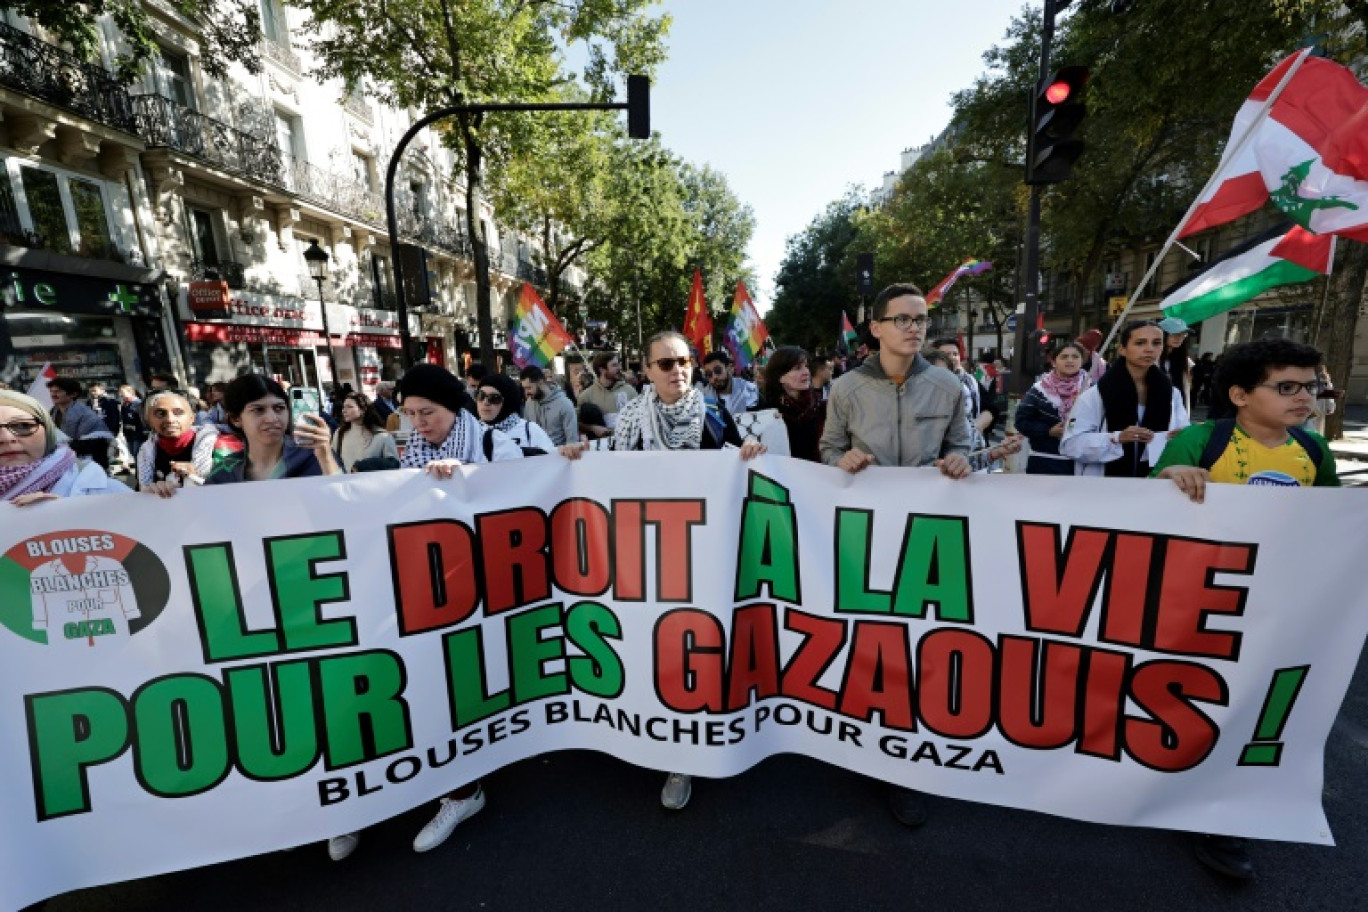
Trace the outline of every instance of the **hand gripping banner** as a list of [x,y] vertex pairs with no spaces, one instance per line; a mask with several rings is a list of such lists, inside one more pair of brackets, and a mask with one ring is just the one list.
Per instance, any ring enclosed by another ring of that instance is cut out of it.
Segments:
[[1215,486],[1194,506],[1168,482],[1007,476],[947,480],[934,470],[869,469],[857,476],[794,460],[723,453],[610,454],[465,468],[445,483],[408,471],[189,490],[170,499],[95,496],[0,511],[0,906],[17,907],[60,892],[318,841],[381,821],[527,756],[563,749],[594,749],[645,767],[712,777],[737,776],[770,754],[793,751],[931,793],[1107,823],[1331,843],[1321,804],[1323,748],[1368,630],[1358,566],[1324,544],[1368,539],[1368,518],[1352,496],[1332,490]]

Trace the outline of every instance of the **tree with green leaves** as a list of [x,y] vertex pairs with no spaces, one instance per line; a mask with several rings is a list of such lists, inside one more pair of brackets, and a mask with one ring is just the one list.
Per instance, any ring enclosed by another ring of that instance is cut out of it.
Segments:
[[[322,77],[340,77],[350,88],[364,83],[382,101],[394,107],[422,112],[483,102],[551,102],[573,77],[561,49],[573,45],[587,49],[584,86],[597,101],[613,96],[615,77],[628,73],[651,74],[663,58],[668,16],[648,14],[656,0],[371,0],[293,0],[309,13]],[[474,256],[481,361],[494,362],[488,241],[479,228],[487,158],[511,160],[535,148],[531,138],[541,129],[536,114],[465,112],[454,115],[439,132],[461,158],[466,196],[467,230]]]
[[[852,316],[857,308],[855,261],[861,247],[861,232],[857,222],[867,205],[865,193],[853,187],[840,199],[834,201],[800,233],[788,239],[785,254],[776,277],[776,294],[765,320],[769,332],[781,344],[798,345],[810,351],[829,349],[836,342],[842,309]],[[876,254],[876,271],[884,268]]]
[[[143,73],[149,59],[156,55],[155,26],[150,20],[143,0],[13,0],[4,5],[14,13],[25,17],[55,37],[58,42],[67,45],[77,57],[94,64],[100,63],[100,34],[97,19],[107,15],[127,40],[128,49],[114,60],[116,78],[126,84],[133,82]],[[242,63],[252,74],[260,71],[259,44],[262,35],[258,0],[167,0],[166,5],[193,24],[202,37],[201,62],[205,72],[214,77],[224,77],[231,62]]]

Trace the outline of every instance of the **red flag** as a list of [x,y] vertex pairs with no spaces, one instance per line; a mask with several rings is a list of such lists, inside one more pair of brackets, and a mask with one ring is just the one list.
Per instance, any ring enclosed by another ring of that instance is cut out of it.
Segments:
[[705,302],[700,269],[696,268],[687,307],[683,330],[684,335],[698,351],[706,355],[712,347],[713,323]]

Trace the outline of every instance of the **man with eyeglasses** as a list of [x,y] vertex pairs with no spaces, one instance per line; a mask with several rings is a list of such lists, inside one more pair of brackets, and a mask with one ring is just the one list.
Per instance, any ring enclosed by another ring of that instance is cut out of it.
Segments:
[[719,349],[708,354],[704,360],[702,370],[707,386],[704,390],[705,399],[723,404],[729,413],[734,416],[753,409],[758,405],[759,397],[758,389],[754,383],[734,376],[734,367],[728,352]]

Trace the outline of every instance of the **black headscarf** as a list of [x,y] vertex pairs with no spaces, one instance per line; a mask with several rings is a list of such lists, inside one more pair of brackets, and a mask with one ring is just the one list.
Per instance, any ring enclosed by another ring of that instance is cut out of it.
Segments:
[[428,363],[413,365],[399,380],[398,389],[401,399],[414,396],[427,399],[456,413],[465,410],[478,417],[474,402],[462,381],[440,366]]
[[[1116,359],[1096,385],[1104,406],[1107,429],[1117,432],[1137,424],[1158,434],[1167,432],[1172,418],[1172,383],[1157,365],[1151,365],[1146,375],[1147,396],[1143,421],[1139,419],[1138,390],[1122,359]],[[1105,464],[1105,475],[1109,477],[1147,477],[1151,467],[1145,459],[1145,447],[1137,442],[1122,443],[1124,454],[1121,458]]]
[[499,412],[495,418],[487,423],[492,426],[500,423],[512,415],[521,415],[525,397],[520,383],[503,374],[492,374],[480,380],[479,389],[491,388],[503,396],[503,402]]

